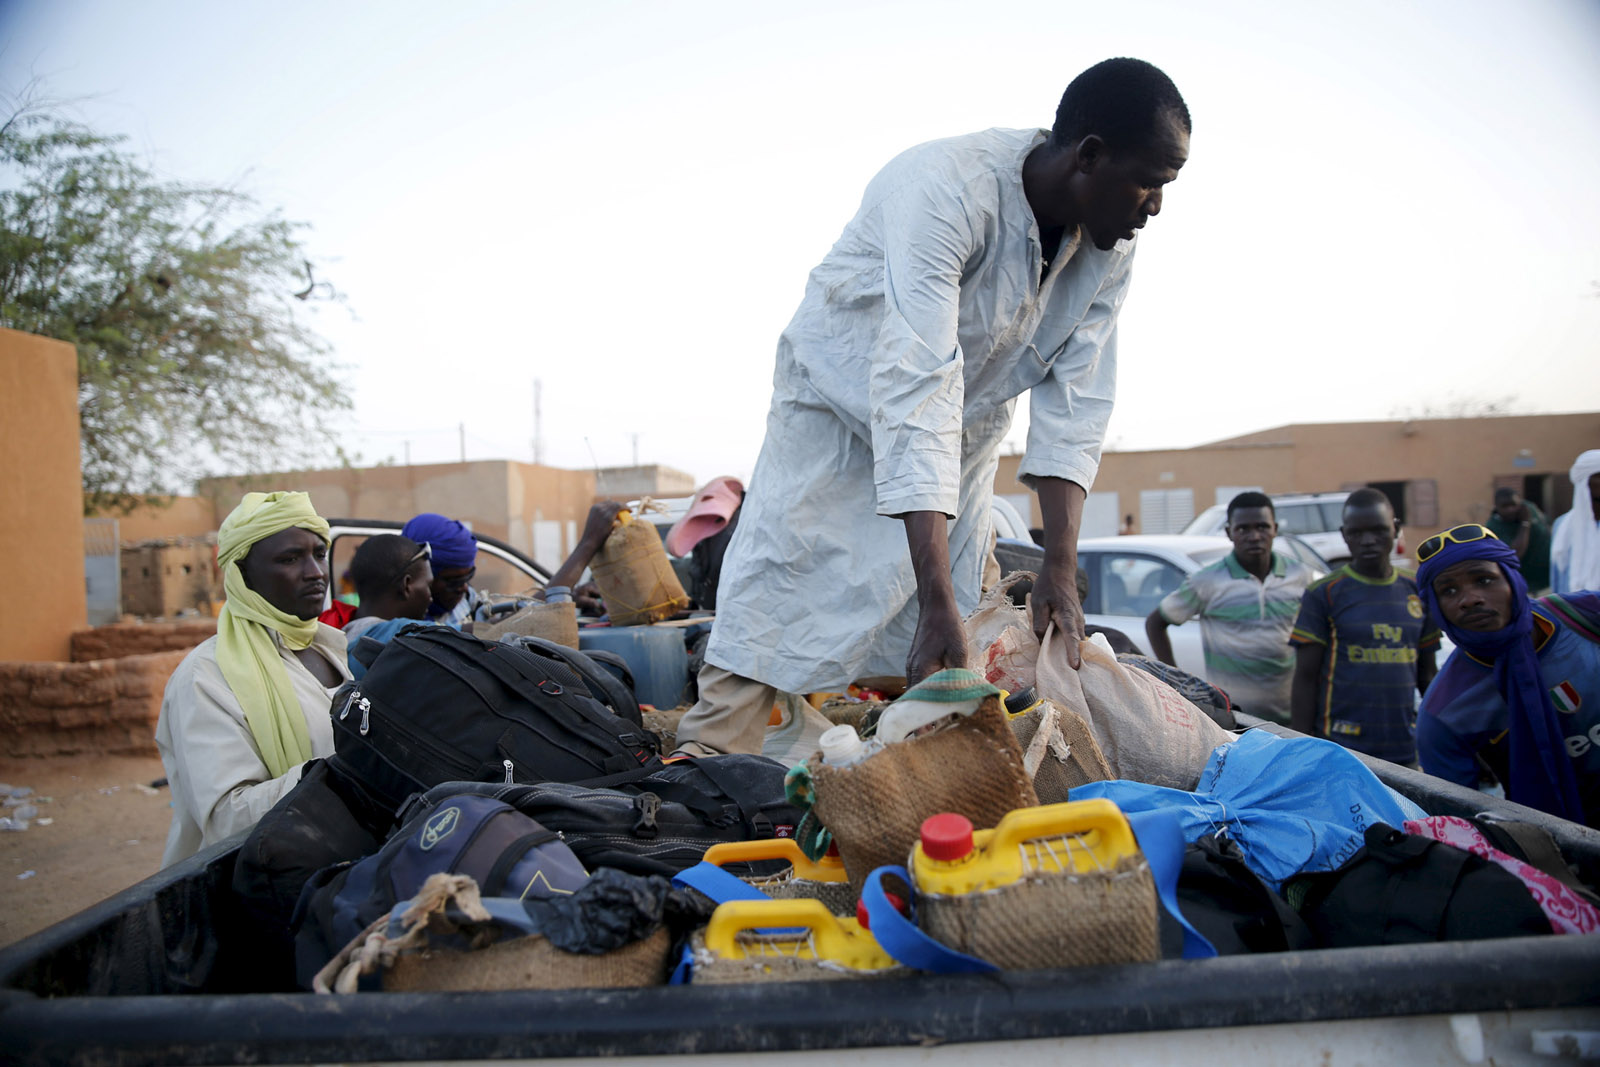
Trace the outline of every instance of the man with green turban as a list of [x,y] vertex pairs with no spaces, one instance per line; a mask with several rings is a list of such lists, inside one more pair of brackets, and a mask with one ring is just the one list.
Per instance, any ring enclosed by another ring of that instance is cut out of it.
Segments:
[[328,524],[317,514],[305,492],[248,493],[219,529],[218,562],[223,571],[226,603],[218,618],[218,634],[192,650],[174,671],[165,691],[155,736],[172,791],[173,820],[162,862],[165,867],[253,825],[298,782],[304,762],[332,754],[331,694],[348,676],[345,636],[340,631],[317,621],[328,585]]

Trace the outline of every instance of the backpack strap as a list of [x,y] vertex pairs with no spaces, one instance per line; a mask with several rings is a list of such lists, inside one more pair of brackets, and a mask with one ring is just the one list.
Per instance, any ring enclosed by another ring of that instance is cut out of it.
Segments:
[[503,643],[514,644],[537,655],[560,662],[580,675],[597,700],[610,706],[617,716],[638,725],[642,725],[642,715],[633,688],[631,673],[626,684],[614,674],[598,664],[589,654],[535,636],[519,636]]
[[1595,644],[1600,642],[1600,621],[1592,618],[1569,600],[1559,594],[1553,593],[1538,599],[1537,604],[1568,627]]
[[1578,879],[1562,855],[1553,837],[1545,830],[1532,824],[1511,820],[1486,819],[1481,816],[1472,820],[1473,824],[1499,850],[1520,859],[1555,879],[1587,902],[1600,907],[1600,896]]
[[[489,653],[477,660],[484,668],[509,687],[533,700],[554,700],[629,747],[637,765],[653,766],[655,754],[649,740],[641,728],[599,704],[588,691],[587,683],[563,662],[544,658],[510,644],[488,645]],[[535,698],[529,688],[540,695]]]

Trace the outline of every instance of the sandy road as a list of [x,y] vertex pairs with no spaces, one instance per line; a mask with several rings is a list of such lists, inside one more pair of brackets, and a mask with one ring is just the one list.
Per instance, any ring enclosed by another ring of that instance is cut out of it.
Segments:
[[0,759],[0,782],[15,786],[31,786],[37,795],[51,800],[37,803],[39,817],[51,820],[47,826],[34,821],[26,832],[0,832],[0,945],[9,944],[73,914],[158,871],[170,819],[169,796],[165,787],[149,793],[149,783],[164,776],[160,758],[94,756],[39,759]]

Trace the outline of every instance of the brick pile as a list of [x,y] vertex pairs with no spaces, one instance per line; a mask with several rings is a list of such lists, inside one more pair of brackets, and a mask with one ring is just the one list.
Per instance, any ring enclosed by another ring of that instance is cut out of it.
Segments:
[[162,622],[118,623],[77,630],[71,636],[71,658],[74,663],[79,663],[193,648],[216,633],[216,618],[207,618]]
[[154,731],[166,682],[187,651],[180,649],[80,663],[0,662],[0,733],[4,736],[3,752],[12,758],[89,754],[120,755],[155,755]]

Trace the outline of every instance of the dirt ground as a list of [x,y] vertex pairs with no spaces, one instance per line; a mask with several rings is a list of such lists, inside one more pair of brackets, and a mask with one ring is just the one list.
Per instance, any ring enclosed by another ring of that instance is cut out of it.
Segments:
[[167,789],[150,790],[150,783],[165,775],[159,758],[95,756],[42,759],[0,759],[0,784],[33,787],[39,814],[24,832],[0,832],[0,945],[7,945],[73,914],[157,872],[171,819]]

